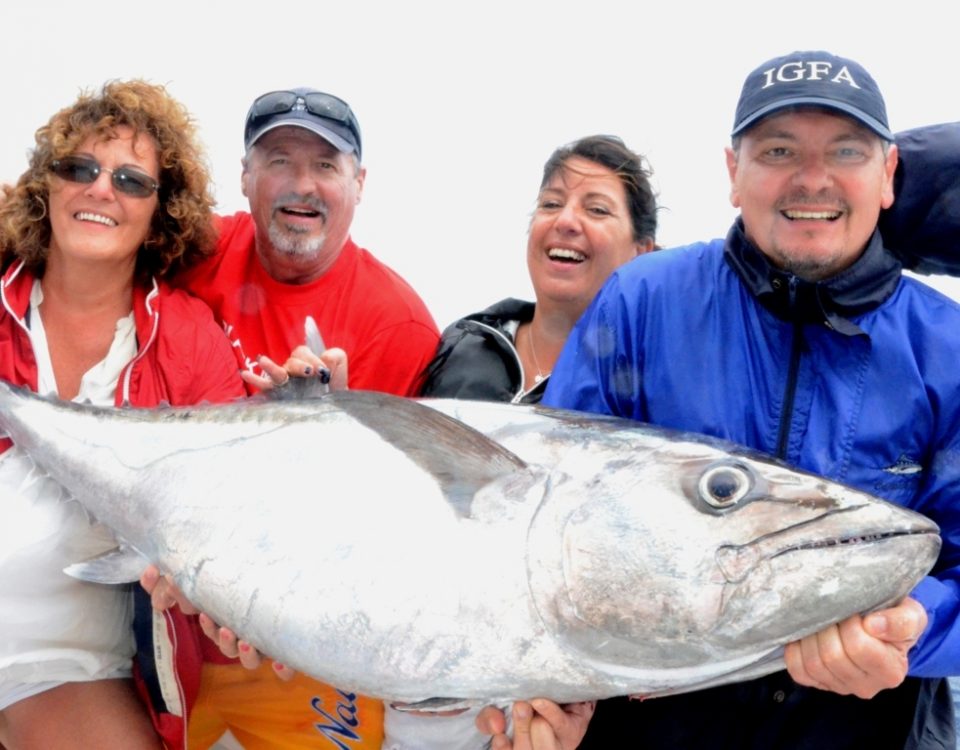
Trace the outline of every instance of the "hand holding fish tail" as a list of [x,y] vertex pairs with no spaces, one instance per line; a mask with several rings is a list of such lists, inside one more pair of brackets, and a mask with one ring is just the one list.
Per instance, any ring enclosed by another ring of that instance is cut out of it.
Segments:
[[905,679],[908,668],[908,653],[925,629],[928,618],[924,609],[916,600],[908,597],[896,606],[865,616],[856,615],[785,647],[785,659],[790,676],[799,684],[847,695],[851,694],[868,700],[882,690],[895,687]]
[[[254,670],[260,667],[263,658],[259,651],[246,641],[239,639],[233,631],[216,623],[206,613],[200,613],[198,620],[202,630],[206,636],[216,643],[221,652],[227,657],[239,659],[241,665],[250,670]],[[273,662],[273,670],[277,677],[284,681],[290,680],[296,673],[293,669],[278,662]]]
[[476,720],[477,727],[484,734],[493,735],[489,750],[574,750],[582,740],[595,709],[595,702],[585,702],[561,705],[545,699],[535,699],[529,702],[519,701],[513,704],[512,712],[513,724],[513,738],[508,737],[506,717],[497,707],[489,706],[483,709]]
[[159,570],[154,566],[150,564],[141,575],[140,584],[151,597],[151,604],[156,611],[163,611],[176,605],[186,614],[197,614],[198,610],[193,606],[169,577],[160,574]]

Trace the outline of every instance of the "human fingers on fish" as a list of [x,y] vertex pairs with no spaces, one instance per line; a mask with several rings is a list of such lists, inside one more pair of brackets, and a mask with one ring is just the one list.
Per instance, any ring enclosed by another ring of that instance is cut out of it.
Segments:
[[[538,711],[534,709],[533,704],[525,701],[517,701],[512,708],[514,731],[512,750],[573,750],[580,741],[563,741],[554,724]],[[552,705],[562,713],[562,710],[556,703]]]
[[[854,616],[838,624],[838,629],[843,645],[844,654],[854,666],[850,667],[844,659],[840,662],[846,670],[843,680],[845,684],[852,694],[869,700],[882,690],[898,686],[907,677],[908,663],[908,652],[914,640],[900,641],[891,641],[874,637],[865,629],[863,619]],[[831,672],[840,673],[840,667],[831,667]],[[894,610],[911,606],[902,604]]]
[[198,617],[199,624],[206,637],[214,641],[218,641],[218,632],[219,626],[210,616],[205,613],[201,612]]
[[561,705],[546,699],[539,698],[530,701],[533,710],[547,722],[563,748],[576,748],[580,743],[585,735],[590,720],[594,713],[596,705],[594,701],[579,702]]
[[880,642],[866,634],[862,626],[862,617],[854,615],[841,622],[824,629],[802,642],[801,649],[813,675],[826,689],[842,694],[861,694],[865,698],[872,697],[877,690],[871,686],[875,676],[862,667],[857,657],[861,660],[871,648],[883,648]]
[[[237,637],[232,631],[222,626],[217,629],[215,641],[223,654],[232,658],[237,658],[241,656]],[[252,657],[249,653],[251,649],[248,645],[244,650],[247,654],[245,666],[251,669],[255,668],[259,662],[259,655],[255,653]]]
[[906,597],[901,603],[896,606],[872,613],[864,618],[864,627],[867,632],[875,637],[890,643],[901,643],[908,649],[914,645],[925,630],[928,620],[927,612],[919,602],[911,597]]
[[[200,625],[205,635],[216,643],[223,654],[231,658],[238,658],[242,666],[251,670],[258,669],[262,663],[263,658],[260,652],[251,644],[241,639],[229,628],[220,626],[204,613],[200,613],[199,618]],[[274,673],[283,681],[289,681],[297,672],[292,668],[275,661],[272,665]]]
[[820,649],[827,650],[840,645],[839,634],[835,623],[816,633],[809,635],[798,641],[788,644],[784,651],[784,659],[788,672],[794,681],[803,686],[845,694],[849,694],[845,687],[837,683],[824,663],[824,656]]
[[273,381],[269,377],[257,375],[249,371],[241,371],[241,377],[243,381],[249,385],[251,385],[259,391],[271,391],[274,387]]
[[259,651],[250,644],[241,640],[236,640],[236,647],[239,653],[239,659],[241,664],[246,668],[251,670],[259,668],[262,661]]
[[241,377],[245,382],[260,391],[271,391],[277,388],[282,388],[289,382],[291,375],[282,367],[265,355],[261,355],[256,361],[264,374],[260,375],[249,370],[241,370]]
[[348,387],[348,360],[346,352],[342,349],[334,347],[326,350],[319,356],[329,372],[329,378],[328,383],[331,391],[346,390]]
[[855,615],[803,639],[796,644],[790,644],[785,658],[790,674],[798,683],[869,700],[882,690],[899,685],[907,675],[907,648],[900,644],[892,644],[872,636],[864,629],[862,617]]
[[[926,612],[918,602],[908,597],[894,607],[882,610],[869,618],[852,617],[838,624],[837,629],[843,644],[843,653],[855,669],[848,666],[846,660],[840,660],[839,664],[827,663],[832,674],[841,675],[845,686],[851,693],[865,699],[871,698],[882,690],[898,686],[906,677],[909,665],[908,658],[909,651],[922,633],[927,621]],[[868,622],[881,633],[879,637],[868,626]],[[878,627],[877,622],[885,622],[885,627]]]
[[[568,745],[561,741],[552,725],[542,716],[535,714],[532,720],[529,735],[529,750],[573,750],[577,745]],[[516,743],[514,750],[526,750],[523,746]]]
[[141,576],[140,582],[143,587],[150,595],[153,608],[158,611],[163,611],[177,605],[186,614],[196,614],[197,610],[193,606],[169,577],[160,574],[159,570],[154,566],[150,564]]
[[232,658],[239,658],[242,664],[249,669],[256,669],[261,662],[259,653],[248,644],[240,641],[231,629],[221,626],[205,613],[200,613],[198,620],[205,635],[217,645],[223,655]]
[[496,736],[502,734],[506,731],[506,718],[503,712],[499,707],[490,705],[481,709],[475,720],[475,725],[480,732],[486,735]]
[[308,346],[302,345],[294,349],[284,366],[287,373],[294,377],[316,377],[324,384],[330,384],[333,371],[342,368],[343,372],[340,376],[343,382],[343,386],[340,390],[346,387],[346,354],[340,349],[329,349],[319,354],[315,353]]
[[[532,750],[533,746],[532,727],[534,719],[534,711],[527,701],[518,701],[513,704],[512,711],[514,728],[513,735],[513,750]],[[538,735],[543,735],[543,731],[538,731]],[[540,740],[545,741],[545,737],[541,736]],[[544,750],[551,746],[544,745]]]
[[158,568],[153,565],[148,565],[142,574],[140,580],[140,584],[148,594],[152,594],[159,580],[161,575]]
[[286,365],[281,366],[265,355],[260,355],[258,359],[258,363],[261,369],[270,380],[273,386],[281,386],[285,385],[294,373],[289,372]]
[[199,613],[199,611],[179,588],[171,577],[165,574],[158,585],[164,589],[167,593],[167,595],[172,597],[183,613],[189,615],[194,615]]

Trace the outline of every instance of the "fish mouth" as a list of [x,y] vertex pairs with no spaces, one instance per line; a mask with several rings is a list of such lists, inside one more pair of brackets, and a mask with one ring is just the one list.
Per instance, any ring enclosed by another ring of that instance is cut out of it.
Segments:
[[[715,557],[716,563],[726,582],[732,584],[742,583],[760,564],[797,553],[881,544],[903,537],[936,536],[940,530],[933,522],[923,518],[921,522],[907,528],[887,529],[868,529],[826,537],[804,532],[817,529],[817,521],[811,521],[769,536],[763,537],[741,545],[729,544],[718,546]],[[857,510],[853,508],[826,514],[821,519]],[[799,536],[792,544],[780,538]]]
[[[941,543],[932,523],[925,519],[915,522],[888,524],[886,528],[877,528],[877,524],[849,524],[846,533],[816,533],[816,522],[810,528],[783,532],[787,538],[778,544],[770,540],[717,550],[716,561],[724,578],[712,637],[719,643],[737,644],[746,641],[756,644],[775,645],[798,639],[857,613],[864,614],[899,602],[935,564]],[[844,521],[827,517],[820,523],[827,526]]]

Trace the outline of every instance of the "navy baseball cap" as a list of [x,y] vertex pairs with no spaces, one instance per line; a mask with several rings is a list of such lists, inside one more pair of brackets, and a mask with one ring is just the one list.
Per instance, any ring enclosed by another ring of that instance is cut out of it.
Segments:
[[358,122],[350,106],[339,97],[309,88],[296,88],[291,90],[273,91],[262,95],[255,100],[248,111],[245,124],[244,139],[245,148],[249,149],[262,135],[278,127],[285,126],[302,127],[316,134],[344,153],[356,153],[358,161],[362,153],[361,136]]
[[889,128],[884,100],[876,83],[869,73],[857,62],[822,51],[797,51],[785,56],[774,58],[755,69],[745,80],[737,106],[732,136],[739,135],[762,119],[785,108],[800,106],[812,106],[830,109],[850,116],[887,141],[895,139]]

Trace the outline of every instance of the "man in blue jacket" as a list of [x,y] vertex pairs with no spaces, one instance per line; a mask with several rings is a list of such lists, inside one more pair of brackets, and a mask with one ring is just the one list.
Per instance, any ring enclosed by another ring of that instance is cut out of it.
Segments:
[[856,62],[821,51],[806,51],[770,60],[748,75],[740,97],[727,156],[732,204],[742,212],[725,239],[644,256],[616,271],[576,327],[553,372],[543,404],[622,416],[721,437],[777,455],[797,466],[852,485],[923,513],[942,526],[943,548],[936,567],[902,604],[865,617],[857,616],[787,647],[787,671],[749,682],[644,702],[621,699],[600,702],[581,748],[831,748],[953,748],[955,741],[947,676],[960,670],[960,306],[929,288],[901,275],[901,262],[884,247],[876,227],[881,210],[893,204],[897,154],[880,91],[871,76]]

